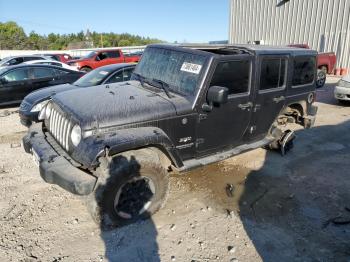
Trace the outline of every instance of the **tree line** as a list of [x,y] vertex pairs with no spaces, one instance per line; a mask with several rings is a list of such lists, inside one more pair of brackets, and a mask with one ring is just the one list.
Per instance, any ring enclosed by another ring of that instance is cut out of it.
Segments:
[[127,33],[117,34],[112,32],[110,33],[102,33],[86,31],[87,32],[81,31],[77,33],[65,34],[59,34],[51,33],[47,35],[41,35],[33,31],[31,31],[28,35],[24,32],[23,28],[13,21],[2,23],[0,21],[0,50],[63,50],[68,49],[91,48],[107,47],[128,46],[146,45],[148,44],[164,42],[158,39],[133,35]]

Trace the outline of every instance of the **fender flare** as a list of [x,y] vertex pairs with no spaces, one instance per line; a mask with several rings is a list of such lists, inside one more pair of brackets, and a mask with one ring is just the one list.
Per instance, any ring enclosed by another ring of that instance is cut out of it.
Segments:
[[[98,149],[95,145],[94,158],[90,166],[95,166],[99,164],[99,158],[106,156],[111,157],[115,155],[126,151],[149,147],[154,147],[160,150],[164,154],[168,157],[171,163],[178,168],[183,166],[183,162],[177,150],[167,135],[162,129],[155,127],[140,127],[136,128],[130,128],[117,130],[108,134],[104,135],[98,144]],[[91,146],[91,142],[87,143]],[[82,147],[81,150],[85,150]]]

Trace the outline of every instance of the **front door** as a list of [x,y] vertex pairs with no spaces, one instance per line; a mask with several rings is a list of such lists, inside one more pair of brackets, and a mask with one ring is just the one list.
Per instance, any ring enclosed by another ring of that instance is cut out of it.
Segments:
[[257,140],[264,138],[268,132],[272,124],[284,106],[285,101],[288,71],[288,61],[289,57],[284,55],[280,56],[267,56],[261,56],[259,63],[259,80],[256,86],[256,92],[255,103],[253,109],[253,114],[249,132],[250,139]]
[[6,73],[0,77],[0,104],[4,105],[13,102],[20,102],[23,98],[27,92],[28,86],[30,82],[27,68],[17,68]]
[[[250,120],[252,104],[252,96],[250,91],[251,81],[254,70],[253,62],[251,57],[243,56],[235,56],[234,60],[227,60],[219,61],[216,66],[209,85],[208,84],[207,89],[211,86],[222,86],[229,89],[229,95],[227,104],[217,105],[213,105],[212,111],[208,112],[200,108],[197,130],[197,139],[196,144],[197,156],[204,156],[221,149],[228,149],[240,144],[249,124]],[[204,94],[201,102],[206,104],[206,94]]]

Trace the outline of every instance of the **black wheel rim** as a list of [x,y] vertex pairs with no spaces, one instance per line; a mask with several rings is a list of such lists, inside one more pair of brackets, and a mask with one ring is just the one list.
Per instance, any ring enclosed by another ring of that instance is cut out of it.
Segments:
[[326,77],[323,75],[319,76],[319,78],[317,80],[317,86],[323,86],[325,82]]
[[152,199],[155,193],[155,187],[153,182],[150,178],[146,177],[137,177],[130,180],[123,184],[119,189],[116,194],[114,202],[114,210],[118,216],[124,219],[134,219],[146,212],[152,204]]

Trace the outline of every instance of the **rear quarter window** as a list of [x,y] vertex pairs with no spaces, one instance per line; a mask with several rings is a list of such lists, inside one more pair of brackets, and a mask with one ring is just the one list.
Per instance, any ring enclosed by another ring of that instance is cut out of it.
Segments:
[[303,85],[312,84],[314,80],[316,72],[316,64],[315,57],[308,57],[305,56],[301,57],[295,57],[293,63],[293,71],[292,86],[295,87],[301,86]]

